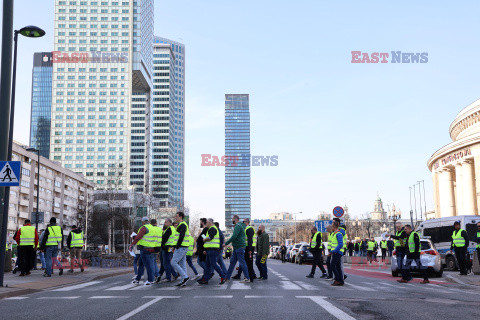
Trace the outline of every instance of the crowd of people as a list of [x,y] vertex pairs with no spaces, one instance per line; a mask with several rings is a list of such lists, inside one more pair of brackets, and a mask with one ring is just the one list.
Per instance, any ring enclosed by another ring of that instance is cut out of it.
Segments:
[[[232,235],[227,241],[219,228],[219,224],[212,219],[200,218],[201,233],[195,239],[185,221],[183,212],[176,212],[174,223],[170,218],[166,218],[163,227],[158,227],[156,219],[142,218],[142,225],[137,233],[132,234],[132,243],[128,250],[135,255],[134,262],[135,277],[131,280],[133,284],[139,284],[146,270],[147,279],[143,284],[147,286],[157,283],[169,283],[181,278],[175,286],[184,287],[190,279],[187,268],[187,264],[194,274],[194,279],[201,285],[208,285],[216,271],[220,277],[220,284],[224,284],[231,279],[241,279],[243,272],[244,282],[252,282],[256,279],[261,280],[268,280],[267,261],[270,245],[268,236],[263,225],[259,226],[257,231],[250,224],[250,220],[246,217],[241,223],[238,215],[232,216],[232,223],[235,227]],[[204,270],[201,276],[192,261],[195,251],[197,256],[197,264]],[[231,260],[227,270],[223,257],[224,250]],[[255,264],[259,273],[258,278],[253,265],[256,251]],[[238,274],[232,276],[238,262]]]

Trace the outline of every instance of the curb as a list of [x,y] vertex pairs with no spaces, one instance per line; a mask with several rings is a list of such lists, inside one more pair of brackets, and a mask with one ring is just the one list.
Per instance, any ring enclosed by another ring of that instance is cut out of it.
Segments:
[[447,280],[448,281],[452,283],[455,283],[467,286],[478,287],[480,286],[478,284],[474,284],[462,281],[451,275],[447,274],[445,277]]
[[[78,280],[78,281],[62,285],[48,287],[41,289],[19,289],[14,291],[8,292],[0,293],[0,300],[6,298],[14,297],[19,296],[31,294],[47,290],[75,285],[88,282],[107,278],[131,273],[131,270],[125,270],[120,272],[109,274],[94,276],[88,279]],[[15,289],[13,286],[9,288]]]

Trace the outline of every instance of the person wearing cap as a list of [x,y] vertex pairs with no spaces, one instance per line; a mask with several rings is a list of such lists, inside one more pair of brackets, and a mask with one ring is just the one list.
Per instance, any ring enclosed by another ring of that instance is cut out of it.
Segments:
[[459,221],[455,221],[454,226],[454,230],[452,236],[451,248],[449,249],[454,251],[459,265],[460,273],[461,276],[467,275],[467,262],[466,258],[468,253],[469,240],[468,235],[466,231],[462,229]]
[[156,237],[155,232],[150,223],[148,217],[142,217],[142,226],[139,230],[137,235],[130,246],[128,251],[132,251],[134,246],[137,245],[140,250],[140,255],[139,266],[137,276],[132,282],[134,284],[139,284],[139,282],[142,277],[146,268],[147,274],[147,281],[144,282],[144,285],[147,286],[152,285],[154,280],[153,275],[154,269],[151,257],[151,254],[154,253],[154,248],[156,244]]
[[44,276],[47,277],[51,277],[53,271],[52,264],[55,264],[59,269],[59,276],[63,275],[63,267],[61,263],[57,260],[58,252],[58,247],[60,244],[62,251],[64,246],[63,241],[63,229],[55,223],[57,218],[53,217],[50,219],[50,223],[48,227],[45,231],[40,248],[45,254],[46,268]]
[[178,275],[171,265],[171,262],[173,255],[175,240],[175,235],[176,231],[172,224],[172,220],[170,218],[166,218],[164,224],[164,228],[162,238],[162,256],[163,266],[165,270],[166,275],[166,279],[160,281],[163,282],[171,282],[171,278],[173,274],[174,280],[178,279]]
[[35,251],[38,246],[38,235],[35,227],[31,226],[29,219],[26,219],[23,227],[19,229],[15,236],[15,240],[18,244],[18,256],[19,262],[20,276],[30,275],[30,271],[33,267],[32,261],[35,255]]
[[84,271],[82,259],[81,255],[84,244],[84,234],[80,228],[74,225],[72,226],[72,230],[69,234],[67,238],[67,246],[70,250],[70,268],[69,273],[73,273],[74,265],[76,259],[80,267],[80,271],[82,272]]

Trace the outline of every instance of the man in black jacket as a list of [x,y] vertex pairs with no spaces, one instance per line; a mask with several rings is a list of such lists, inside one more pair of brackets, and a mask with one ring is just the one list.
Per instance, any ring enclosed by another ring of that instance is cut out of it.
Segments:
[[469,244],[469,240],[468,235],[466,231],[460,228],[460,222],[456,221],[454,224],[454,231],[452,237],[451,250],[454,250],[459,266],[460,271],[460,275],[467,275],[467,257]]
[[322,233],[318,232],[316,227],[312,227],[311,232],[312,233],[310,246],[310,250],[313,256],[312,266],[310,274],[305,277],[310,278],[314,278],[315,271],[317,266],[322,272],[321,278],[326,278],[327,274],[325,269],[323,265],[323,261],[322,238]]
[[395,239],[394,244],[396,252],[396,255],[397,265],[400,271],[403,268],[405,256],[407,252],[406,248],[406,244],[408,239],[408,236],[405,230],[400,222],[396,222],[396,230],[397,230],[395,235],[390,235],[390,238]]
[[53,272],[52,263],[59,267],[59,275],[61,276],[63,273],[63,267],[61,263],[57,260],[58,252],[58,245],[60,244],[62,250],[64,246],[63,243],[63,229],[59,226],[57,226],[56,219],[55,217],[51,217],[49,225],[45,231],[44,236],[40,245],[40,250],[45,251],[46,268],[44,276],[49,278]]
[[404,230],[408,237],[407,240],[406,253],[407,251],[406,262],[405,266],[402,270],[402,279],[397,281],[401,283],[406,283],[412,280],[411,271],[410,272],[412,262],[415,261],[415,263],[422,274],[424,279],[421,283],[425,284],[429,283],[426,267],[423,267],[421,263],[421,249],[420,238],[417,232],[412,232],[412,227],[409,225],[405,225]]
[[204,246],[203,235],[207,236],[206,235],[209,228],[205,226],[207,225],[207,219],[205,218],[201,218],[200,221],[200,226],[202,230],[200,234],[197,238],[197,257],[198,255],[197,261],[198,265],[204,270],[204,273],[206,270],[206,256],[204,253]]
[[81,273],[84,271],[82,259],[81,255],[84,244],[84,235],[80,227],[73,225],[72,229],[67,238],[67,246],[70,251],[70,268],[69,273],[73,273],[74,266],[76,260],[80,268]]

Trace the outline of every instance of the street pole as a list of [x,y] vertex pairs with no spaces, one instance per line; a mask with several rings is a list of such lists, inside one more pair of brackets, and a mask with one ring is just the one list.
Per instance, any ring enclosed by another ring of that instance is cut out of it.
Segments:
[[[10,127],[11,97],[11,83],[12,79],[11,75],[12,61],[13,19],[13,0],[3,0],[3,6],[2,29],[2,47],[1,64],[0,87],[0,160],[8,159],[8,151],[9,139],[13,139],[13,136],[9,136]],[[0,188],[0,198],[3,202],[0,208],[2,216],[1,222],[0,247],[0,286],[3,287],[5,260],[6,244],[8,216],[9,200],[9,188]]]
[[40,182],[40,151],[41,150],[37,149],[38,160],[37,161],[37,191],[36,210],[36,229],[38,233],[38,229],[39,211],[39,200]]
[[424,207],[425,211],[424,209],[425,215],[427,212],[426,201],[425,188],[424,184],[424,180],[422,180],[423,189],[424,197]]
[[[418,220],[417,210],[416,195],[416,186],[414,183],[413,188],[414,201],[415,215],[415,222],[419,221]],[[414,229],[414,225],[412,225],[413,230]]]
[[295,234],[294,238],[295,236],[294,244],[298,243],[297,242],[296,239],[297,241],[296,236],[296,230],[297,232],[296,223],[296,212],[295,214]]
[[421,188],[421,182],[419,181],[417,181],[417,183],[419,187],[419,196],[420,196],[419,200],[419,204],[421,216],[421,221],[423,221],[423,217],[422,200],[422,196],[420,186]]

